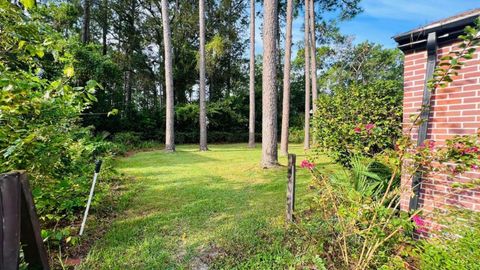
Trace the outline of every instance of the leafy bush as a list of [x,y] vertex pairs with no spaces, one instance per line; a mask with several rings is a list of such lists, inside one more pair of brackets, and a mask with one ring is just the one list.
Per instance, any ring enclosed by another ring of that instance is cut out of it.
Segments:
[[480,218],[478,213],[470,212],[464,210],[460,212],[456,211],[450,214],[450,217],[455,217],[453,222],[445,222],[448,226],[431,238],[427,239],[423,239],[418,243],[414,254],[419,262],[419,268],[427,270],[431,269],[460,270],[469,270],[480,269]]
[[377,81],[367,84],[361,84],[355,83],[346,88],[339,87],[334,89],[332,93],[321,94],[317,102],[318,110],[314,117],[313,124],[314,139],[316,143],[316,150],[330,155],[335,159],[345,164],[353,154],[360,154],[370,157],[387,149],[393,148],[396,140],[401,136],[402,104],[403,91],[401,81]]
[[139,146],[142,140],[140,136],[140,134],[133,132],[119,132],[114,135],[113,139],[113,143],[117,144],[118,145],[127,149],[131,149],[135,148]]
[[303,143],[304,139],[304,130],[299,128],[290,128],[289,131],[289,138],[288,138],[290,143]]
[[[379,199],[387,192],[387,188],[393,174],[393,168],[388,164],[383,163],[380,156],[372,158],[357,155],[352,157],[349,163],[352,168],[334,174],[329,177],[336,183],[348,183],[352,189],[362,194],[375,199]],[[390,188],[397,189],[400,185],[400,175],[395,175]]]
[[[308,253],[312,253],[325,259],[329,269],[378,269],[382,267],[389,267],[395,262],[402,260],[401,250],[409,244],[413,226],[409,214],[397,210],[400,189],[392,184],[396,177],[392,173],[384,175],[368,170],[373,168],[371,161],[365,162],[357,158],[352,164],[361,163],[352,172],[348,172],[344,178],[330,177],[315,169],[313,164],[307,161],[302,162],[302,167],[309,169],[314,177],[313,182],[310,188],[315,191],[311,206],[300,215],[298,225],[292,228],[294,236],[293,248],[298,249],[309,247]],[[387,188],[377,183],[386,183]],[[386,175],[387,179],[380,179]],[[348,181],[338,181],[345,179]]]
[[[61,229],[76,220],[78,211],[85,206],[91,181],[95,158],[108,154],[111,144],[104,141],[102,136],[93,137],[90,129],[79,126],[80,114],[96,100],[94,95],[98,84],[93,81],[87,81],[85,87],[71,87],[75,72],[73,65],[74,61],[70,49],[77,41],[64,39],[61,35],[44,24],[36,15],[35,10],[31,10],[31,18],[24,15],[21,8],[7,1],[1,1],[0,6],[0,20],[2,24],[0,34],[0,148],[0,172],[14,170],[26,170],[32,185],[37,211],[43,224],[55,230],[54,235],[57,240],[68,234],[68,229]],[[108,186],[103,180],[99,185],[94,203],[101,198]]]

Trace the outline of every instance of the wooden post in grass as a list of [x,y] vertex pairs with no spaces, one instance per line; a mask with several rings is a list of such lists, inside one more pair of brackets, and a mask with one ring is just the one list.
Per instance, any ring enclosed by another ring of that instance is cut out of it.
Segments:
[[293,220],[293,214],[295,206],[295,193],[296,171],[296,155],[294,154],[289,154],[288,157],[288,172],[287,193],[287,204],[286,217],[288,222],[292,222]]
[[11,270],[17,270],[19,262],[20,244],[21,242],[25,261],[28,265],[28,269],[49,269],[48,259],[40,233],[40,227],[26,173],[24,172],[14,172],[0,175],[0,269]]

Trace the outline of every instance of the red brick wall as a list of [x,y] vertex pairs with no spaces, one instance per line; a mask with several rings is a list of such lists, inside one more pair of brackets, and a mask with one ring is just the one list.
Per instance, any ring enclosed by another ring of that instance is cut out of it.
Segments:
[[[476,54],[473,59],[465,61],[466,65],[459,71],[459,76],[446,88],[437,90],[432,96],[432,103],[427,134],[427,139],[436,141],[436,145],[442,145],[446,139],[455,135],[474,134],[480,127],[480,55]],[[441,209],[447,206],[459,206],[480,212],[480,189],[466,191],[451,187],[452,182],[463,182],[473,178],[480,178],[480,173],[470,172],[453,179],[444,175],[429,175],[424,177],[421,184],[419,206],[427,213],[435,209]],[[421,107],[425,78],[427,53],[425,49],[420,51],[405,52],[404,83],[404,108],[403,119],[405,133],[411,127],[410,118],[412,114],[418,113]],[[408,210],[411,193],[411,177],[405,173],[402,177],[402,186],[405,190],[401,199],[401,206],[402,210]],[[439,44],[438,54],[439,58],[451,52],[456,43]],[[412,137],[416,140],[417,132],[415,128],[412,133]]]

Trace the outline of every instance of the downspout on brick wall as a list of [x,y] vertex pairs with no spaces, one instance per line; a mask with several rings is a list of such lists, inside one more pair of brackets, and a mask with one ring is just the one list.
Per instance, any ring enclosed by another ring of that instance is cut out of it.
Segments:
[[[427,62],[426,71],[423,94],[421,111],[420,115],[420,119],[421,123],[418,129],[417,146],[423,145],[427,137],[428,126],[429,124],[430,104],[432,93],[429,87],[429,82],[433,77],[437,61],[437,51],[438,45],[436,31],[428,34],[426,47],[427,49]],[[410,210],[414,210],[418,209],[419,200],[422,176],[421,170],[417,170],[412,180],[412,188],[414,195],[410,199],[409,206]]]

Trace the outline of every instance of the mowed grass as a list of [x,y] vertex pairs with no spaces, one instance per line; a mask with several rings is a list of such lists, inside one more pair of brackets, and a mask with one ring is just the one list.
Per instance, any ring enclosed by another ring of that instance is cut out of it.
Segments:
[[[81,266],[82,269],[204,269],[206,265],[212,268],[244,268],[255,267],[256,261],[261,260],[264,252],[283,255],[281,243],[272,243],[269,234],[283,226],[286,203],[286,191],[287,161],[285,157],[280,157],[280,168],[264,170],[260,166],[261,152],[260,145],[255,149],[249,149],[243,143],[232,145],[209,145],[209,152],[199,152],[196,145],[178,146],[176,153],[167,153],[163,151],[142,152],[118,161],[117,169],[135,179],[128,187],[135,191],[127,208],[113,223],[104,237],[96,243]],[[299,208],[306,207],[310,177],[308,171],[299,168],[297,172],[297,204]],[[301,145],[292,145],[290,151],[297,154],[297,165],[306,157]],[[319,166],[335,168],[326,157],[318,162]]]

